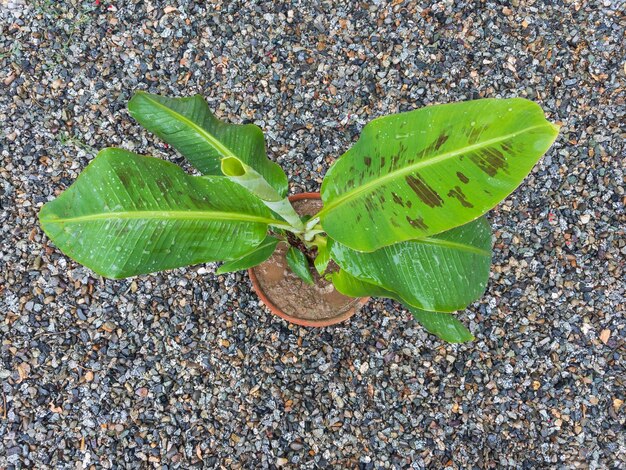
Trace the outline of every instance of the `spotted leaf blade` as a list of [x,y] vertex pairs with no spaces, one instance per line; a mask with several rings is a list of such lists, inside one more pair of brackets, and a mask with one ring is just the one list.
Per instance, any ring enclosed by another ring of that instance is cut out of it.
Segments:
[[324,207],[321,213],[321,223],[328,235],[344,245],[359,251],[372,251],[397,242],[430,236],[474,220],[492,208],[516,188],[557,137],[558,127],[546,120],[540,107],[530,100],[516,99],[487,99],[427,107],[413,111],[379,118],[366,125],[357,143],[332,165],[326,176],[321,191]]
[[245,254],[264,240],[268,225],[272,220],[268,209],[245,189],[223,177],[200,177],[188,175],[175,165],[159,159],[141,156],[121,149],[108,148],[100,152],[71,186],[57,198],[42,207],[38,217],[45,232],[62,252],[106,278],[120,278],[201,263],[235,258]]
[[381,287],[396,294],[403,303],[428,311],[451,312],[464,308],[484,293],[489,275],[491,259],[491,237],[489,223],[482,217],[463,226],[423,239],[407,241],[384,247],[372,252],[359,252],[336,242],[333,246],[332,255],[335,262],[344,270],[353,276]]
[[193,166],[206,175],[221,175],[221,159],[227,157],[236,157],[254,169],[284,197],[287,193],[288,185],[287,178],[281,167],[267,158],[263,133],[258,126],[251,124],[240,125],[227,123],[220,120],[212,113],[203,97],[199,95],[182,98],[171,98],[139,91],[133,96],[128,105],[130,113],[141,125],[171,145],[190,161]]

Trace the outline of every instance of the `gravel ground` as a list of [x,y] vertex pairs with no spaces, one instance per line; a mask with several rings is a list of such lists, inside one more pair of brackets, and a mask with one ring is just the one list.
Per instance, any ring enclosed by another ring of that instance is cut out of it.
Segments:
[[[624,340],[626,336],[624,271],[625,39],[624,3],[619,0],[536,1],[344,2],[319,0],[282,2],[122,1],[1,0],[0,5],[0,329],[1,341],[0,468],[552,468],[626,468]],[[363,124],[375,117],[428,104],[474,98],[522,96],[539,101],[552,119],[563,124],[560,138],[526,182],[491,215],[495,236],[494,268],[486,296],[461,315],[478,339],[467,345],[447,345],[428,335],[391,301],[372,301],[358,316],[342,326],[315,330],[290,326],[261,307],[245,274],[214,276],[212,264],[120,281],[104,280],[67,259],[46,240],[35,219],[39,207],[69,185],[101,147],[118,146],[181,163],[182,159],[135,124],[124,107],[135,89],[179,96],[202,92],[223,119],[254,121],[267,133],[270,156],[284,166],[292,182],[291,193],[318,190],[325,170],[356,139]]]

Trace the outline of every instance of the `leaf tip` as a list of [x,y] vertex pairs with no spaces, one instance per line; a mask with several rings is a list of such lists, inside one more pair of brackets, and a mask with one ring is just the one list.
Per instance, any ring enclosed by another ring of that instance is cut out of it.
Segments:
[[562,127],[561,124],[549,121],[548,122],[550,125],[552,130],[555,137],[559,134],[561,127]]

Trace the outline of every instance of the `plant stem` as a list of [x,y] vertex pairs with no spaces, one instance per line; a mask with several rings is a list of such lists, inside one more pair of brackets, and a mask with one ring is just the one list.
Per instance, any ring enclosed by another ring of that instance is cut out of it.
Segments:
[[302,233],[306,230],[299,216],[287,198],[280,195],[259,173],[236,157],[232,156],[227,156],[221,160],[221,170],[230,180],[244,187],[262,200],[265,205],[289,223],[291,227],[289,230],[298,233]]

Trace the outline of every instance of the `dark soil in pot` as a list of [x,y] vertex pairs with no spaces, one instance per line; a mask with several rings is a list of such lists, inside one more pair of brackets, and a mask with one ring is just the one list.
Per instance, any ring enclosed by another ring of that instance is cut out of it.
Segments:
[[[281,242],[272,256],[265,262],[249,270],[254,286],[259,296],[272,312],[291,322],[306,326],[325,326],[340,322],[348,318],[358,311],[368,299],[357,299],[345,296],[336,291],[332,283],[320,277],[314,267],[309,268],[315,282],[312,286],[304,282],[289,269],[285,257],[288,247],[287,243]],[[289,197],[296,211],[301,215],[313,215],[321,209],[322,203],[319,197],[319,193],[307,193]]]

